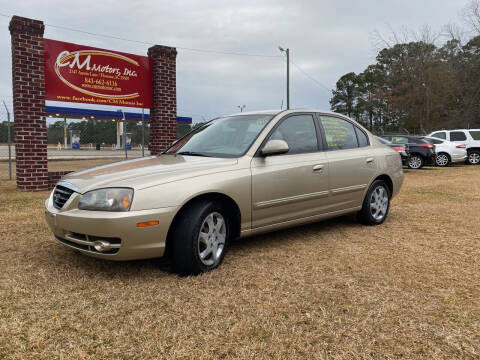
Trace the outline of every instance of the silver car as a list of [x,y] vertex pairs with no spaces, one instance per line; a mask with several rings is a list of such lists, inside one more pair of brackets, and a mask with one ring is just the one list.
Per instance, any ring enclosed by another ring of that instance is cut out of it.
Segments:
[[340,114],[314,110],[277,110],[243,113],[217,118],[196,129],[177,141],[161,155],[120,162],[69,174],[58,183],[45,204],[46,220],[58,241],[87,255],[114,260],[153,258],[170,255],[175,271],[185,274],[196,274],[216,268],[225,256],[229,244],[233,239],[263,233],[355,212],[362,224],[379,225],[387,218],[391,198],[399,192],[403,181],[402,165],[399,153],[377,141],[373,135],[356,122]]

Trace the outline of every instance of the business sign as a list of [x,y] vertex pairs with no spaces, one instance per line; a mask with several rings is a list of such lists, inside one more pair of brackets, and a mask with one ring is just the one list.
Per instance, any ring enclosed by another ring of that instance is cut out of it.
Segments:
[[140,56],[47,39],[44,39],[45,83],[45,100],[132,107],[139,108],[151,108],[153,95],[153,82],[150,61],[148,57]]

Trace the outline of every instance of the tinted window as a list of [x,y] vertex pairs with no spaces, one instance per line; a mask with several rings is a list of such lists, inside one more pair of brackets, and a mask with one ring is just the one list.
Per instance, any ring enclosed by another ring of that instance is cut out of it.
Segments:
[[434,133],[430,136],[443,139],[446,139],[446,132],[436,132],[438,133]]
[[480,140],[480,131],[469,131],[470,134],[474,140]]
[[405,137],[399,136],[392,136],[391,142],[394,144],[405,144],[409,143],[409,139]]
[[382,143],[386,145],[390,144],[392,143],[388,140],[377,136],[376,138]]
[[409,142],[412,143],[419,144],[423,144],[428,143],[425,139],[413,137],[411,137],[410,139],[409,137]]
[[429,138],[425,138],[426,141],[431,144],[442,144],[443,142],[442,140]]
[[329,150],[339,150],[346,149],[357,148],[358,146],[357,138],[355,133],[354,126],[348,121],[337,118],[329,117],[325,116],[321,116],[320,119],[325,132],[326,140]]
[[355,130],[356,132],[359,145],[359,147],[364,147],[369,145],[369,141],[367,136],[362,130],[357,127],[355,127]]
[[454,131],[450,132],[450,141],[464,141],[466,140],[466,136],[465,133],[458,131]]
[[313,152],[318,151],[318,146],[316,132],[313,117],[310,115],[295,115],[283,120],[271,136],[270,140],[282,140],[286,141],[289,147],[289,150],[287,154],[293,154]]

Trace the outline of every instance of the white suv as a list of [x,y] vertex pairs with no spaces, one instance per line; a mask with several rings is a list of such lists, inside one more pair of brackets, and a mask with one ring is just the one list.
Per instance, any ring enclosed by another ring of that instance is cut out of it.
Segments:
[[466,161],[470,164],[480,164],[480,129],[460,129],[458,130],[445,130],[433,132],[427,136],[451,141],[457,143],[466,144],[467,152],[468,156]]

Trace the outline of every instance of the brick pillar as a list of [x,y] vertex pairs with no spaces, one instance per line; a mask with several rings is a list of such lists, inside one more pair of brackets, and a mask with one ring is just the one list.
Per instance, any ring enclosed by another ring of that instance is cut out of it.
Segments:
[[44,57],[43,43],[44,25],[42,21],[34,20],[17,16],[13,16],[10,22],[9,28],[11,35],[14,120],[16,165],[16,177],[17,189],[25,191],[39,191],[48,189],[47,146],[47,135],[45,113]]
[[176,119],[177,115],[176,106],[176,58],[177,52],[175,48],[164,46],[156,45],[148,49],[148,55],[151,59],[153,72],[153,105],[150,111],[150,150],[152,155],[162,152],[170,143],[176,139]]

